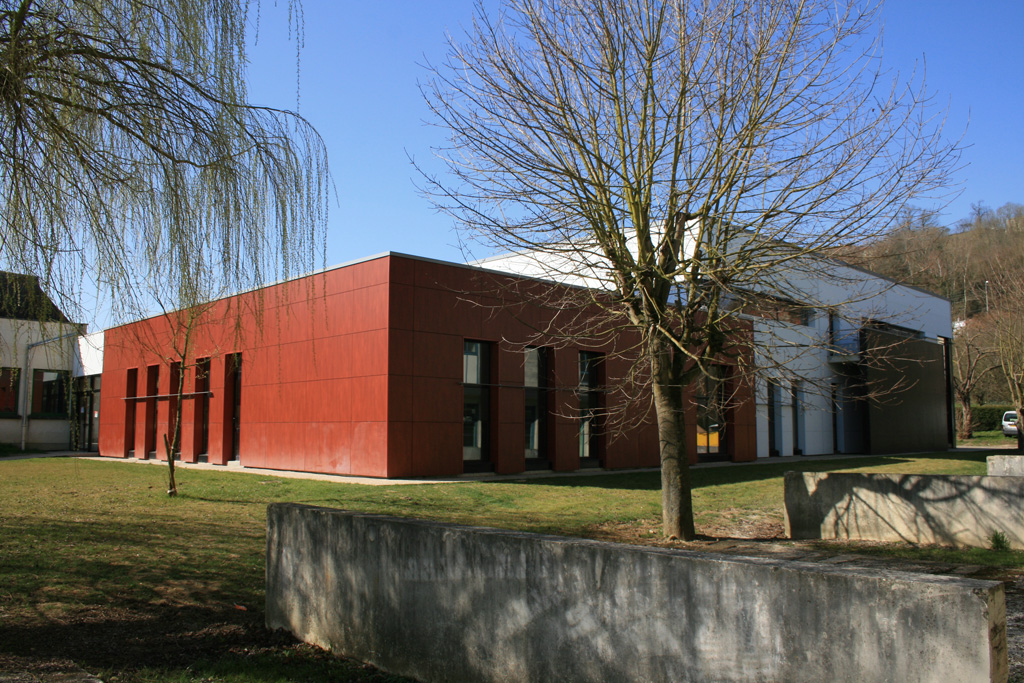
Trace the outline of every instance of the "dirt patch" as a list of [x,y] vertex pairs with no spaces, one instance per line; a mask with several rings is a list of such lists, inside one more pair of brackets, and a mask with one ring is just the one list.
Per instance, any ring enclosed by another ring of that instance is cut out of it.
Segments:
[[697,525],[699,539],[692,542],[685,542],[674,540],[666,540],[662,535],[661,521],[652,519],[635,522],[610,522],[588,527],[587,532],[588,537],[598,540],[639,545],[699,549],[703,549],[724,539],[765,541],[784,538],[784,527],[781,521],[767,520],[760,514],[752,514],[738,511],[727,511],[729,521]]

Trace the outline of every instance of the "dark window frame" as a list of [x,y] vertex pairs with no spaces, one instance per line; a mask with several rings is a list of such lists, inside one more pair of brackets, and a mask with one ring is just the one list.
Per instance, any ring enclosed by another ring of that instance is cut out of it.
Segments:
[[197,359],[194,369],[195,409],[195,424],[199,425],[195,432],[195,457],[204,459],[208,457],[209,447],[210,404],[209,397],[211,374],[211,361],[209,357]]
[[[491,441],[491,395],[490,375],[493,352],[492,343],[487,341],[466,339],[463,346],[463,436],[462,457],[464,469],[485,469],[492,466]],[[472,373],[468,359],[476,357]],[[467,445],[468,437],[472,434],[471,444]],[[471,353],[471,347],[476,347],[475,352]],[[474,455],[478,457],[466,457]]]
[[157,443],[158,419],[158,404],[157,397],[159,393],[160,379],[160,364],[146,366],[146,388],[144,433],[145,437],[144,444],[145,448],[144,453],[146,457],[156,456],[159,447]]
[[600,464],[603,460],[601,415],[603,408],[603,393],[601,389],[605,358],[603,353],[591,351],[580,350],[578,363],[579,383],[577,392],[578,398],[578,416],[579,422],[578,445],[580,461]]
[[241,449],[241,417],[243,356],[242,352],[235,352],[227,355],[225,359],[224,372],[225,400],[228,418],[225,422],[225,426],[228,430],[229,447],[225,449],[226,461],[240,461]]
[[[698,456],[710,459],[717,456],[727,456],[729,452],[728,440],[730,436],[729,429],[730,408],[729,401],[729,367],[722,365],[713,365],[708,368],[707,373],[700,373],[694,385],[694,401],[696,405],[696,425],[697,439],[696,452]],[[714,434],[716,443],[711,446],[711,434]],[[702,429],[705,437],[703,445],[700,438]]]
[[[21,416],[21,407],[19,402],[21,397],[20,379],[20,368],[12,367],[4,367],[0,369],[0,418],[17,418]],[[5,410],[3,404],[10,403],[14,406],[12,410]],[[10,397],[3,395],[10,391]]]
[[[31,398],[32,402],[29,417],[33,419],[69,419],[71,402],[70,397],[71,384],[69,371],[40,368],[33,369]],[[47,374],[55,375],[51,378],[47,378]]]
[[125,447],[125,451],[127,455],[134,455],[135,449],[137,412],[137,405],[136,398],[138,394],[138,380],[139,368],[128,368],[126,374],[126,390],[125,423],[124,427]]
[[[528,460],[539,461],[548,460],[548,448],[547,439],[549,416],[548,394],[549,382],[549,350],[545,347],[527,347],[524,351],[524,402],[525,406],[524,421],[525,440],[524,457]],[[530,355],[536,353],[536,383],[532,383],[529,375]],[[530,419],[531,407],[535,412],[535,419]]]

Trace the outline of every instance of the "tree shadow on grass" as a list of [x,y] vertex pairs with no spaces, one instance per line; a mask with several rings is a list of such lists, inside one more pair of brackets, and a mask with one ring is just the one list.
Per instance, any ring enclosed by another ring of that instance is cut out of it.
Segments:
[[264,575],[262,527],[256,537],[235,526],[211,521],[134,519],[114,524],[102,521],[22,518],[0,533],[4,561],[0,562],[0,672],[63,671],[71,662],[106,681],[176,680],[319,681],[401,681],[356,662],[336,657],[265,628],[263,605]]
[[285,632],[274,632],[264,627],[262,610],[242,611],[231,606],[180,606],[143,604],[97,607],[67,613],[56,619],[25,622],[6,620],[0,625],[0,668],[70,660],[88,672],[120,681],[178,678],[186,680],[219,680],[227,677],[258,682],[297,680],[313,681],[396,682],[408,680],[392,676],[364,664],[346,659],[301,643]]

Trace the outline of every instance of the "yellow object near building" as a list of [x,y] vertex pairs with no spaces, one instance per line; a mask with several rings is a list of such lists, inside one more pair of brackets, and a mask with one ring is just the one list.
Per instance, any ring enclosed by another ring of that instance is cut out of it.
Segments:
[[717,430],[713,431],[707,431],[698,426],[697,429],[697,444],[698,448],[713,448],[717,449],[719,445],[719,434]]

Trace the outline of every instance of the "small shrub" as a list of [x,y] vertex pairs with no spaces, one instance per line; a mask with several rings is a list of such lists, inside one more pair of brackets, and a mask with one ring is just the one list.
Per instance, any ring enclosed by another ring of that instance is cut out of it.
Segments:
[[990,548],[994,551],[1006,551],[1010,550],[1010,544],[1005,534],[1000,531],[994,531],[989,535]]

